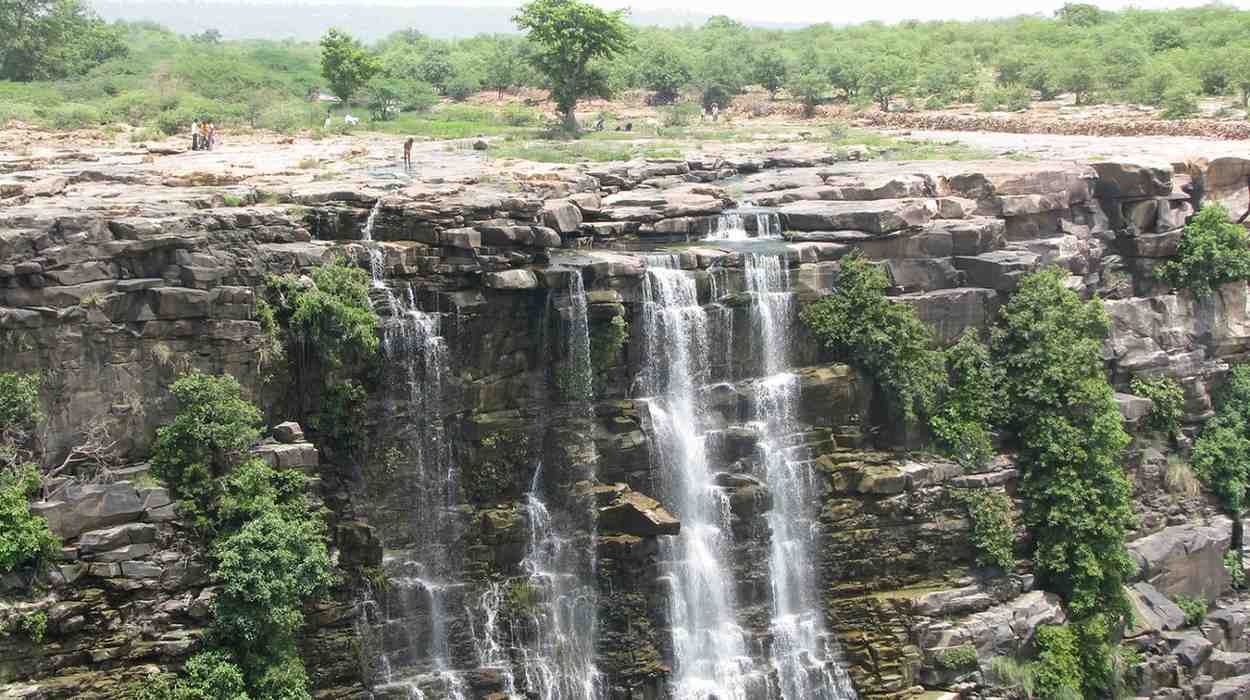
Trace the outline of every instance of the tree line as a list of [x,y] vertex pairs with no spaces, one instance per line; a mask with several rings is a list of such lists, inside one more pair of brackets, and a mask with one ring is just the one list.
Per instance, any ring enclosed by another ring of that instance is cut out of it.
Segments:
[[[322,88],[367,104],[379,120],[401,112],[423,112],[441,100],[463,100],[482,91],[501,93],[527,87],[551,89],[560,112],[572,93],[582,97],[642,89],[658,105],[681,100],[724,106],[753,86],[802,102],[810,109],[828,101],[875,109],[922,109],[974,101],[985,109],[1021,109],[1033,101],[1070,93],[1077,103],[1128,101],[1158,106],[1171,118],[1192,114],[1197,96],[1234,95],[1244,105],[1250,93],[1250,13],[1218,3],[1190,9],[1104,11],[1088,4],[1068,4],[1050,16],[1031,15],[999,20],[871,23],[849,26],[818,24],[795,30],[762,30],[719,15],[698,26],[667,28],[627,26],[622,16],[570,0],[543,0],[528,5],[513,19],[520,33],[483,35],[449,41],[402,29],[369,46],[333,29],[317,44],[288,41],[223,41],[216,31],[183,37],[146,22],[104,24],[79,0],[0,0],[0,29],[9,40],[0,48],[0,104],[0,118],[41,118],[61,127],[96,120],[160,125],[212,107],[219,121],[278,127],[316,123],[308,108],[308,93]],[[595,29],[586,53],[567,39],[570,27]],[[323,60],[338,56],[349,71],[323,70]]]

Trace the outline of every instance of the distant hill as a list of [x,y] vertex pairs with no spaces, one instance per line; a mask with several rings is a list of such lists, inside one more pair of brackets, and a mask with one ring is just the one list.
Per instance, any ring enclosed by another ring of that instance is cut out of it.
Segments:
[[[413,6],[303,3],[298,2],[262,3],[225,0],[89,0],[105,20],[152,20],[178,33],[191,34],[214,28],[228,39],[252,38],[316,40],[331,26],[339,27],[367,41],[377,40],[394,31],[413,27],[430,36],[445,38],[465,37],[483,33],[514,33],[516,29],[510,19],[515,13],[515,7],[489,6]],[[703,24],[711,15],[676,10],[636,11],[629,17],[633,24],[666,27]]]

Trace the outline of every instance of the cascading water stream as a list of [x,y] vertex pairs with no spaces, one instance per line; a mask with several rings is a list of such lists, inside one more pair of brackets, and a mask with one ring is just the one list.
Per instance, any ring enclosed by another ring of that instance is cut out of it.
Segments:
[[[782,229],[779,214],[773,211],[755,210],[731,210],[721,214],[714,219],[705,240],[728,241],[743,241],[751,238],[772,239],[781,239]],[[753,231],[749,230],[747,224],[748,219],[753,225]]]
[[569,281],[568,290],[570,306],[569,311],[569,332],[567,336],[566,360],[569,364],[569,369],[567,398],[574,400],[590,400],[593,396],[593,370],[591,364],[587,297],[580,271],[574,270],[568,274]]
[[789,372],[789,339],[794,318],[793,295],[789,292],[788,271],[778,256],[744,255],[746,286],[756,299],[752,307],[753,339],[763,376],[754,383],[753,412],[761,437],[759,448],[773,505],[767,516],[770,532],[769,568],[772,599],[771,631],[774,638],[770,656],[777,677],[778,695],[785,700],[844,700],[855,697],[851,683],[837,661],[833,642],[824,627],[811,564],[815,555],[815,512],[820,492],[810,465],[789,457],[784,440],[796,425],[799,396],[798,377]]
[[520,649],[520,662],[528,697],[544,700],[599,700],[606,695],[603,677],[594,664],[596,629],[597,597],[594,580],[594,537],[588,544],[564,533],[540,497],[542,468],[539,463],[526,498],[525,511],[529,527],[528,549],[521,568],[527,573],[526,590],[531,599]]
[[662,556],[668,593],[675,662],[672,695],[676,700],[747,700],[760,697],[765,682],[748,653],[746,635],[737,622],[735,599],[727,564],[730,540],[728,499],[713,483],[708,464],[697,391],[707,381],[711,365],[708,316],[699,303],[694,279],[678,270],[671,256],[648,256],[643,296],[644,337],[647,343],[642,380],[649,404],[655,449],[665,477],[661,492],[683,522],[678,535],[662,540]]

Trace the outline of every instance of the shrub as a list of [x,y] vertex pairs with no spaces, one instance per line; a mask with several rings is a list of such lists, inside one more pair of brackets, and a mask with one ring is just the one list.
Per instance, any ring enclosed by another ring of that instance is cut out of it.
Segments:
[[938,666],[947,670],[961,670],[973,668],[977,663],[977,649],[971,645],[962,645],[944,649],[938,653],[935,660]]
[[183,376],[173,384],[172,391],[178,405],[178,413],[173,421],[158,429],[152,457],[153,472],[168,483],[183,509],[195,519],[200,527],[211,527],[211,511],[220,495],[221,477],[236,463],[259,436],[260,413],[253,405],[242,399],[238,381],[229,375],[211,376],[196,371]]
[[991,429],[1002,419],[1004,403],[1002,393],[1003,375],[993,362],[988,349],[978,338],[975,329],[970,328],[965,330],[959,341],[945,352],[949,383],[938,412],[930,421],[930,426],[940,445],[967,470],[974,470],[984,465],[994,454],[991,438]]
[[1198,625],[1205,619],[1208,608],[1208,604],[1206,600],[1200,597],[1193,597],[1182,594],[1179,594],[1174,597],[1174,601],[1184,614],[1184,625],[1190,627]]
[[47,626],[47,613],[42,610],[33,610],[21,614],[11,620],[7,632],[8,634],[20,633],[36,644],[42,643],[46,634]]
[[378,317],[372,308],[369,298],[370,274],[352,265],[346,259],[340,258],[316,269],[312,275],[314,285],[310,288],[301,286],[295,277],[273,278],[268,285],[277,297],[275,310],[278,321],[287,328],[293,340],[302,344],[308,356],[316,355],[331,369],[350,359],[371,359],[380,347],[377,333]]
[[305,104],[296,102],[288,102],[272,106],[262,111],[257,126],[284,134],[293,134],[301,129],[321,124],[325,116],[318,110]]
[[1061,594],[1080,642],[1080,674],[1071,676],[1064,639],[1055,638],[1055,649],[1064,651],[1062,663],[1055,659],[1039,667],[1038,687],[1057,693],[1065,684],[1091,695],[1111,692],[1117,680],[1109,640],[1131,612],[1123,591],[1123,580],[1134,568],[1124,543],[1135,521],[1131,505],[1131,487],[1118,461],[1129,440],[1104,371],[1101,347],[1110,322],[1099,300],[1084,301],[1063,283],[1067,273],[1053,268],[1025,277],[1002,311],[999,326],[994,329],[994,351],[1006,376],[1006,393],[1012,412],[1009,423],[1017,435],[1025,523],[1033,541],[1034,569],[1041,587]]
[[1235,590],[1245,590],[1247,581],[1244,562],[1240,552],[1231,549],[1225,552],[1222,561],[1224,568],[1229,574],[1231,587]]
[[835,359],[856,365],[868,373],[882,389],[892,414],[909,424],[932,412],[941,386],[945,383],[941,353],[930,349],[931,334],[927,326],[916,317],[911,307],[890,301],[885,292],[889,285],[884,272],[855,251],[841,259],[837,290],[802,309],[802,318],[826,350],[830,351]]
[[1219,497],[1224,508],[1234,516],[1240,515],[1250,481],[1250,432],[1247,427],[1250,416],[1250,365],[1237,365],[1230,372],[1228,384],[1216,395],[1216,414],[1204,425],[1202,433],[1195,442],[1190,458],[1193,471],[1200,480]]
[[331,584],[330,563],[320,522],[313,518],[299,519],[272,510],[249,520],[236,532],[222,539],[214,548],[215,560],[214,577],[222,583],[215,601],[214,636],[238,654],[261,653],[293,641],[303,625],[302,600],[324,592]]
[[1150,429],[1161,432],[1171,437],[1178,434],[1184,406],[1184,393],[1179,384],[1172,377],[1155,377],[1153,378],[1133,378],[1130,388],[1133,394],[1150,399],[1154,405],[1144,424]]
[[1019,697],[1030,698],[1034,697],[1036,684],[1036,670],[1033,664],[1025,663],[1011,657],[1000,657],[991,658],[988,665],[990,679],[995,683],[1005,688],[1016,691]]
[[529,126],[535,126],[540,124],[542,120],[540,114],[534,110],[520,105],[510,104],[504,107],[501,113],[501,117],[504,123],[510,126],[520,127]]
[[45,519],[30,512],[29,500],[37,494],[41,485],[40,474],[32,464],[16,468],[0,469],[0,575],[20,569],[40,569],[59,552],[60,543],[50,530]]
[[683,102],[668,106],[660,109],[660,122],[663,127],[684,127],[690,125],[700,113],[700,108],[695,102]]
[[1207,205],[1184,228],[1175,258],[1167,262],[1156,271],[1157,276],[1175,288],[1189,290],[1199,297],[1209,296],[1217,287],[1228,282],[1250,279],[1250,253],[1245,230],[1240,226],[1229,222],[1227,210],[1217,205]]
[[99,109],[91,105],[74,103],[68,103],[54,108],[47,113],[46,121],[49,126],[56,129],[79,129],[98,126],[105,121],[103,116]]
[[978,489],[957,493],[956,497],[966,508],[972,524],[971,540],[977,552],[977,562],[980,566],[993,567],[1008,571],[1014,568],[1015,561],[1014,552],[1015,531],[1010,499],[1001,491]]
[[1033,665],[1038,696],[1044,698],[1055,698],[1065,694],[1076,693],[1076,697],[1080,697],[1080,690],[1083,686],[1084,672],[1079,657],[1080,653],[1076,631],[1070,626],[1046,625],[1037,628],[1034,639],[1037,652],[1037,660]]
[[1169,89],[1164,93],[1161,103],[1162,110],[1159,118],[1171,120],[1185,119],[1194,115],[1199,110],[1193,93],[1184,88],[1174,87]]

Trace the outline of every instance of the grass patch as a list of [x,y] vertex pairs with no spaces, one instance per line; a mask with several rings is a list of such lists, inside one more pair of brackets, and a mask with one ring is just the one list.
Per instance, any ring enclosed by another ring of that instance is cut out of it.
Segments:
[[514,158],[546,163],[602,162],[625,161],[641,158],[680,158],[683,154],[676,144],[664,143],[642,144],[622,144],[585,141],[564,142],[530,142],[505,144],[490,151],[495,158]]

